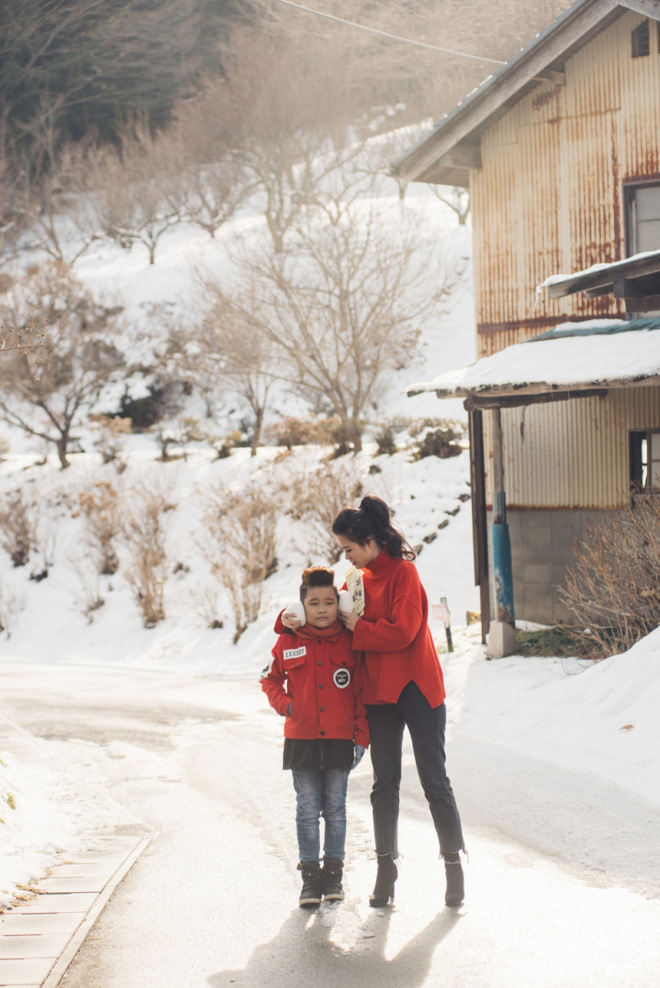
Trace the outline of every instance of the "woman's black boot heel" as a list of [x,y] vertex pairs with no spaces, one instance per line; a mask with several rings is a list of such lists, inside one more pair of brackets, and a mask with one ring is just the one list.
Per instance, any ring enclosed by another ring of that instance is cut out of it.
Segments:
[[378,868],[376,881],[373,893],[369,896],[369,902],[370,906],[375,908],[382,907],[392,904],[394,900],[394,885],[398,876],[398,872],[396,864],[389,853],[377,855]]
[[444,861],[446,876],[446,884],[445,903],[447,907],[458,907],[464,902],[464,876],[460,858],[458,853],[446,854]]

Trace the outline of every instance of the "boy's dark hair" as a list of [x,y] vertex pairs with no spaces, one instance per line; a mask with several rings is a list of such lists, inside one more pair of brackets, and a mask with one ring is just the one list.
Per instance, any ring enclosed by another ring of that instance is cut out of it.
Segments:
[[392,522],[392,514],[388,505],[376,495],[369,493],[363,497],[358,508],[345,508],[335,517],[332,527],[333,534],[343,536],[363,547],[371,537],[379,546],[384,546],[389,554],[395,558],[413,560],[416,554],[401,532]]
[[335,578],[334,573],[330,568],[319,566],[306,568],[302,575],[302,582],[300,586],[300,599],[303,603],[309,590],[314,587],[332,587],[338,600],[338,591],[335,585]]

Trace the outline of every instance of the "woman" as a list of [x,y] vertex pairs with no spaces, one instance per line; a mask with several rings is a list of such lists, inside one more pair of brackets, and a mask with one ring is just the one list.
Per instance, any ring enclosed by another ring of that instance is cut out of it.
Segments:
[[[378,867],[376,882],[369,904],[377,908],[392,902],[397,874],[399,790],[404,726],[410,732],[417,769],[439,839],[447,879],[445,904],[458,907],[464,899],[464,881],[459,852],[465,849],[459,814],[445,767],[445,693],[442,672],[427,621],[428,600],[413,562],[415,553],[392,522],[390,509],[383,500],[371,494],[363,498],[358,509],[344,508],[334,520],[332,530],[347,559],[362,573],[365,600],[363,614],[340,614],[347,628],[353,631],[353,649],[365,653],[363,700],[367,707],[374,778],[371,796]],[[283,623],[292,628],[291,620],[283,614]]]

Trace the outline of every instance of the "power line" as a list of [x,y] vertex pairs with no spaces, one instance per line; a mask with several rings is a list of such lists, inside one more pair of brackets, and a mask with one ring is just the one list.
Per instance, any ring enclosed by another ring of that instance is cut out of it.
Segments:
[[484,56],[479,56],[448,49],[427,43],[406,38],[360,24],[298,4],[289,0],[278,0],[276,1],[286,5],[347,26],[403,43],[459,57],[481,62],[488,62],[504,66],[505,62]]

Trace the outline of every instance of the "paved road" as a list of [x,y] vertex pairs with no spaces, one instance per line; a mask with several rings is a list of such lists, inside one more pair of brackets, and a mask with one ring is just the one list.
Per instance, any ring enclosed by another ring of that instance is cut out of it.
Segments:
[[449,765],[465,822],[470,854],[467,906],[458,913],[442,908],[442,872],[429,819],[407,750],[401,843],[404,852],[395,910],[372,910],[366,905],[375,867],[370,857],[369,766],[363,764],[351,779],[346,902],[311,914],[298,909],[291,779],[281,771],[280,725],[253,684],[171,675],[2,665],[2,677],[0,747],[20,749],[21,735],[12,735],[11,722],[34,735],[41,758],[70,769],[72,780],[84,780],[152,827],[157,836],[108,905],[65,977],[65,988],[286,988],[390,988],[513,988],[657,987],[660,983],[660,873],[657,862],[657,813],[594,779],[577,777],[454,732]]

